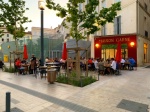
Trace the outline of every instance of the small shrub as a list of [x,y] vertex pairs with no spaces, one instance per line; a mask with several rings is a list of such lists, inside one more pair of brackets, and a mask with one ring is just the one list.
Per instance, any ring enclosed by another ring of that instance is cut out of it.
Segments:
[[77,73],[73,72],[71,73],[71,77],[68,78],[68,77],[60,75],[61,76],[58,76],[56,80],[58,81],[56,82],[68,84],[80,87],[83,87],[92,83],[96,81],[96,79],[91,76],[87,77],[85,76],[81,76],[80,79],[78,79],[76,74]]
[[8,67],[4,66],[4,71],[7,72],[11,73],[15,73],[15,68],[13,67]]

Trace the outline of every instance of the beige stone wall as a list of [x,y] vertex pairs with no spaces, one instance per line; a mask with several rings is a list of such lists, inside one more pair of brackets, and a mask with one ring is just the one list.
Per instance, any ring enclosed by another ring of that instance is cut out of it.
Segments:
[[[150,34],[150,1],[148,0],[138,0],[140,4],[138,7],[137,2],[137,0],[121,0],[121,6],[122,10],[118,12],[117,11],[117,16],[121,16],[121,34],[137,34],[141,35],[137,37],[137,58],[138,62],[136,62],[140,65],[142,65],[144,60],[144,44],[145,42],[148,46],[148,48],[147,61],[150,62],[150,40],[149,42]],[[109,23],[107,24],[106,25],[106,35],[114,35],[114,23]],[[91,57],[94,57],[94,35],[101,35],[101,30],[95,33],[95,34],[90,36],[91,46]],[[116,0],[105,0],[106,2],[106,7],[110,7],[114,2]],[[104,0],[99,0],[100,2],[99,6],[98,6],[97,10],[102,8],[101,5],[102,7],[101,1],[103,1]],[[145,30],[148,31],[148,37],[147,39],[145,36]],[[147,5],[147,13],[144,9],[146,3]],[[145,18],[146,16],[146,20],[145,22]],[[84,8],[84,5],[83,6]]]

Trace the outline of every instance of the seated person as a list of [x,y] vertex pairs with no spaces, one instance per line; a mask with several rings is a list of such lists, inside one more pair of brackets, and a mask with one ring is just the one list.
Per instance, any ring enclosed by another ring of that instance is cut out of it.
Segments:
[[112,59],[111,57],[111,63],[112,61],[111,66],[111,70],[114,75],[116,68],[116,62],[113,57]]
[[24,74],[24,67],[21,66],[21,62],[20,58],[17,58],[17,60],[15,60],[15,67],[19,70],[19,74]]
[[98,61],[98,68],[99,72],[98,70],[99,74],[105,75],[104,74],[104,70],[105,70],[103,58],[102,60],[101,58],[99,63]]
[[129,60],[130,64],[129,65],[129,70],[133,70],[133,66],[134,67],[136,62],[135,61],[134,59],[130,57]]
[[122,57],[121,62],[121,69],[124,69],[125,65],[125,63],[124,65],[125,61]]
[[4,64],[2,60],[0,60],[0,67],[3,71]]
[[45,63],[48,63],[49,62],[49,58],[47,57],[46,56]]
[[26,59],[22,58],[24,59],[21,61],[21,68],[23,71],[22,70],[23,74],[27,74],[28,68],[28,67]]

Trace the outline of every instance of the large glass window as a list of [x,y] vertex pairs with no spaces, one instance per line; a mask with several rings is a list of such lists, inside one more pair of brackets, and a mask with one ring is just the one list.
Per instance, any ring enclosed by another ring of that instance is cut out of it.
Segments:
[[[105,44],[103,45],[102,46],[102,50],[101,54],[102,52],[101,57],[105,59],[104,60],[108,59],[109,58],[115,58],[116,57],[116,53],[117,49],[116,51],[117,47],[117,44],[108,44],[110,45]],[[125,59],[126,58],[128,58],[128,53],[127,44],[122,44],[121,47],[121,57]]]

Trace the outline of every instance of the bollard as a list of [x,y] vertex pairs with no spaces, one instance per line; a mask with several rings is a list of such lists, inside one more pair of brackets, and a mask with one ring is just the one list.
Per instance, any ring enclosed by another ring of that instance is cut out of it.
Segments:
[[10,105],[11,107],[10,102],[10,92],[6,92],[6,112],[10,112]]

